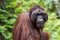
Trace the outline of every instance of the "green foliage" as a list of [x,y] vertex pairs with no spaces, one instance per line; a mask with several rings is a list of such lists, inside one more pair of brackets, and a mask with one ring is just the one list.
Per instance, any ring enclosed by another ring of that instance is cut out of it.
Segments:
[[12,40],[12,31],[13,25],[18,14],[19,13],[23,11],[24,11],[28,10],[31,6],[31,5],[36,3],[43,7],[46,11],[47,12],[49,17],[48,16],[48,20],[45,25],[44,31],[48,31],[50,35],[50,40],[60,40],[60,19],[55,18],[57,17],[55,12],[52,7],[53,5],[52,4],[52,0],[1,0],[0,3],[1,7],[0,8],[0,33],[2,33],[2,34],[5,38],[7,40]]
[[60,40],[60,39],[57,38],[60,36],[59,32],[60,34],[59,30],[60,30],[59,26],[60,28],[60,19],[56,19],[56,17],[55,13],[53,13],[49,15],[49,18],[45,25],[45,30],[43,31],[48,31],[50,35],[50,40],[58,40],[56,39]]

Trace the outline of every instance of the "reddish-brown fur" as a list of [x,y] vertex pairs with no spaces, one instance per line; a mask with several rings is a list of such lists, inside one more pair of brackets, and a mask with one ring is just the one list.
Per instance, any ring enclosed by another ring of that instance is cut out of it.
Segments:
[[49,40],[49,36],[48,33],[42,31],[38,32],[39,31],[35,29],[32,25],[32,24],[29,14],[30,16],[29,12],[24,12],[20,14],[19,15],[16,20],[14,24],[13,33],[13,40]]

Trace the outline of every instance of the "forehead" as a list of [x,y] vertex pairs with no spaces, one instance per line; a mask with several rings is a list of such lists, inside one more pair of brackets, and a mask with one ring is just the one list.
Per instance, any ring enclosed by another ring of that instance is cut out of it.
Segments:
[[46,11],[38,8],[34,10],[33,13],[46,13]]

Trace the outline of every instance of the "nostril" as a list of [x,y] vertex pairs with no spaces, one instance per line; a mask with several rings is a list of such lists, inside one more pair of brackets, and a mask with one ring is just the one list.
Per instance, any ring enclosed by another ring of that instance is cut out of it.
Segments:
[[41,18],[37,20],[38,23],[43,22],[45,21]]
[[43,18],[38,18],[41,19]]

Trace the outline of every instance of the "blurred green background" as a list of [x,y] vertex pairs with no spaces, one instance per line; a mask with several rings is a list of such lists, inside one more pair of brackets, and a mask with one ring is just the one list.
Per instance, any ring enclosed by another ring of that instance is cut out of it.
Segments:
[[38,4],[43,7],[46,11],[49,17],[48,16],[48,20],[45,24],[44,31],[45,31],[49,32],[50,36],[50,40],[60,40],[60,3],[59,5],[60,1],[60,0],[0,0],[0,40],[12,40],[12,31],[13,25],[16,19],[16,18],[20,12],[28,10],[31,6],[31,5],[36,3],[37,4]]

